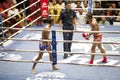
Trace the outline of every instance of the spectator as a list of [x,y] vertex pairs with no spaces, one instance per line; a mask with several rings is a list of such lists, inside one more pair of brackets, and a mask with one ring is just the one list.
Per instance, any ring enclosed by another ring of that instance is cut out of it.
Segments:
[[13,4],[12,0],[6,0],[6,1],[2,3],[2,7],[3,9],[7,9],[10,8],[10,4]]
[[109,7],[109,10],[106,11],[106,15],[109,16],[105,19],[108,21],[109,21],[110,25],[113,25],[113,23],[115,20],[115,18],[110,16],[113,16],[113,13],[111,9],[113,8],[111,4]]
[[75,9],[77,6],[75,1],[72,1],[71,4],[71,9]]
[[17,4],[17,1],[16,0],[12,0],[13,3],[16,4]]
[[84,4],[82,8],[84,9],[83,14],[85,14],[86,15],[88,11],[88,1],[85,0],[83,3]]
[[110,25],[110,24],[106,19],[106,17],[101,17],[101,21],[99,23],[100,26]]
[[[17,15],[17,21],[19,21],[23,19],[24,19],[24,12],[20,13]],[[24,21],[22,21],[18,26],[19,28],[24,26]],[[23,9],[21,7],[19,11],[22,11]]]
[[120,22],[120,10],[117,16],[119,17],[116,18],[116,22]]
[[58,3],[61,7],[63,10],[65,7],[65,2],[64,4],[63,0],[58,0]]
[[[1,25],[7,27],[8,27],[10,23],[10,21],[8,20]],[[8,17],[6,13],[3,13],[2,16],[2,21]],[[8,31],[6,32],[5,33],[5,37],[8,37],[12,34]],[[4,11],[4,10],[1,5],[1,2],[0,4],[0,12]]]
[[[19,10],[15,7],[11,9],[8,11],[8,17],[10,17],[14,15],[16,15],[16,16],[12,17],[10,20],[10,22],[9,27],[16,23],[17,21],[17,16],[16,14],[18,14]],[[18,30],[10,30],[11,35],[12,34]],[[14,4],[10,4],[10,7],[14,6]]]
[[[100,10],[93,10],[93,15],[101,15],[102,11]],[[95,2],[95,8],[101,8],[101,6],[100,2]],[[100,18],[98,17],[96,17],[97,22],[101,21],[100,20]]]
[[[19,10],[18,9],[14,7],[15,8],[13,8],[8,11],[8,15],[9,17],[13,15],[18,14]],[[10,4],[10,7],[14,6],[14,4]]]
[[[112,14],[116,16],[118,15],[118,10],[112,10]],[[116,9],[116,5],[117,4],[113,3],[111,4],[113,9]]]
[[[83,13],[83,9],[78,9],[78,12],[76,12],[77,17],[76,21],[78,25],[81,24],[85,24],[85,15]],[[83,8],[79,6],[79,7],[76,8]]]
[[117,6],[116,8],[120,8],[120,1],[118,1]]
[[80,1],[76,1],[76,5],[78,6],[75,7],[82,8],[81,3]]
[[49,5],[50,9],[49,10],[50,14],[55,15],[56,15],[54,18],[55,23],[58,23],[58,17],[59,19],[58,14],[59,16],[62,8],[59,4],[57,4],[56,0],[52,0],[52,4]]
[[[2,16],[3,21],[7,16],[6,13],[3,13]],[[0,2],[0,12],[4,11],[4,8],[3,10],[2,6]]]

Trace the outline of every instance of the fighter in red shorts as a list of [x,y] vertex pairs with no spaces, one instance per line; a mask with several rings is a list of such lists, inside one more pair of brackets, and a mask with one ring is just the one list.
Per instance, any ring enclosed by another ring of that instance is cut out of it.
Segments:
[[102,34],[100,33],[96,34],[98,35],[94,35],[94,41],[98,41],[101,42],[102,40]]
[[[96,50],[96,47],[98,47],[103,55],[103,59],[102,62],[107,62],[107,59],[104,48],[103,48],[101,43],[93,43],[91,49],[91,54],[92,52],[91,57],[91,58],[89,62],[89,64],[93,64]],[[89,25],[90,23],[91,29],[91,31],[99,31],[99,26],[95,18],[93,18],[92,13],[87,13],[86,16],[86,21]],[[94,41],[95,42],[101,42],[102,40],[102,34],[99,32],[95,33],[88,33],[90,34],[86,37],[90,36],[89,37],[92,35],[93,35]]]

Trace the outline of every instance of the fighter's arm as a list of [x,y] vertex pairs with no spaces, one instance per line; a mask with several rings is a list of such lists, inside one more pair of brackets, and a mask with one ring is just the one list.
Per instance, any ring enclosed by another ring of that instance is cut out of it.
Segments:
[[49,31],[49,30],[48,26],[45,26],[43,30],[44,31]]
[[[90,25],[91,27],[91,31],[94,31],[95,30],[95,26],[92,22]],[[93,32],[90,32],[89,35],[90,36],[94,34]]]

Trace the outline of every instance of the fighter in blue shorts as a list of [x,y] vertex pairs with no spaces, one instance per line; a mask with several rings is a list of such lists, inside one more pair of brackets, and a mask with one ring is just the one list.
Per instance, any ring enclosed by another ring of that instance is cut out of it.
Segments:
[[[36,58],[31,71],[33,72],[31,73],[35,73],[35,67],[38,61],[42,58],[43,54],[44,49],[45,50],[50,51],[52,51],[51,42],[49,36],[51,27],[54,25],[54,21],[55,20],[52,19],[48,20],[49,24],[45,26],[43,31],[42,34],[42,38],[40,40],[39,47],[40,51],[38,57]],[[49,52],[49,57],[50,61],[53,61],[52,54],[53,53]],[[58,69],[55,64],[52,64],[53,71],[54,70],[58,70]],[[49,40],[50,41],[45,41],[45,40]]]

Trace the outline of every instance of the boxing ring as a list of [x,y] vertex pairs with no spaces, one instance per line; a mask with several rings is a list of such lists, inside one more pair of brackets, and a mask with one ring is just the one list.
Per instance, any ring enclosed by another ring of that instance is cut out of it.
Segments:
[[[120,54],[120,30],[119,25],[117,26],[110,25],[108,26],[100,26],[100,30],[103,35],[103,39],[102,43],[108,57],[108,62],[106,63],[102,63],[101,60],[102,55],[101,54],[99,50],[96,51],[96,54],[94,62],[92,65],[88,64],[90,57],[91,52],[90,51],[93,41],[91,37],[89,41],[87,40],[86,40],[81,36],[82,32],[91,32],[90,30],[90,26],[88,25],[80,25],[77,27],[77,31],[74,31],[74,34],[72,44],[71,53],[69,52],[68,54],[74,54],[66,59],[63,59],[63,48],[63,37],[59,32],[61,32],[58,24],[56,24],[52,27],[50,37],[56,39],[52,39],[53,43],[55,42],[56,43],[57,41],[57,44],[53,44],[52,46],[54,45],[56,49],[55,53],[57,54],[57,60],[56,62],[56,57],[54,62],[52,63],[57,62],[57,65],[60,70],[53,71],[49,63],[51,63],[48,58],[49,56],[47,51],[44,51],[44,54],[42,60],[40,60],[38,65],[36,67],[36,72],[35,74],[31,74],[31,69],[34,61],[39,51],[39,40],[41,37],[42,31],[44,27],[47,24],[41,24],[43,25],[29,27],[30,24],[33,23],[41,17],[38,17],[30,23],[26,25],[22,28],[14,28],[15,25],[11,26],[10,28],[6,27],[0,27],[0,29],[4,30],[3,33],[8,29],[19,30],[19,31],[14,34],[10,37],[8,38],[4,38],[6,37],[2,36],[3,41],[1,46],[0,47],[0,80],[102,80],[119,80],[120,78],[120,58],[119,60]],[[39,2],[39,0],[37,0],[33,5]],[[39,9],[34,12],[31,15],[40,10],[41,9]],[[26,18],[22,20],[23,22]],[[30,16],[25,16],[27,17],[31,16],[29,15]],[[69,42],[71,41],[66,41]]]

